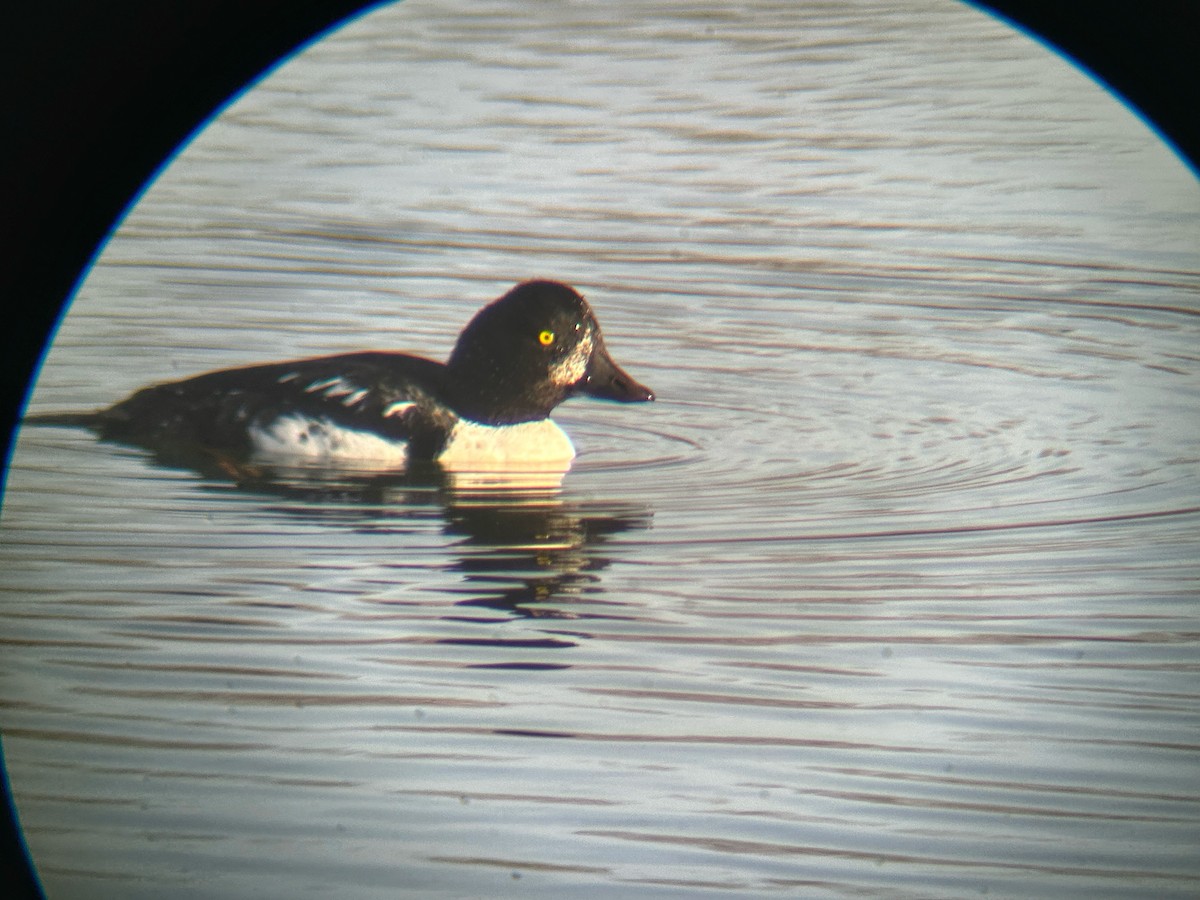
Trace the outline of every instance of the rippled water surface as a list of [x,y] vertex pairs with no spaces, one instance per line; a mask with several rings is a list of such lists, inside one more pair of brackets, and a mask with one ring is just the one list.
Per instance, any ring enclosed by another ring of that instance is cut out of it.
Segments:
[[581,452],[560,490],[526,492],[311,473],[242,486],[172,468],[72,429],[25,428],[11,466],[0,533],[0,719],[12,786],[32,854],[51,897],[448,896],[1194,896],[1200,892],[1200,443],[1200,187],[1133,114],[1042,47],[965,5],[929,4],[442,4],[386,6],[316,43],[231,105],[186,148],[129,214],[90,273],[58,335],[31,402],[35,412],[101,407],[146,383],[249,362],[378,347],[444,355],[473,311],[523,277],[559,277],[590,296],[615,357],[660,396],[646,407],[571,401],[556,415]]

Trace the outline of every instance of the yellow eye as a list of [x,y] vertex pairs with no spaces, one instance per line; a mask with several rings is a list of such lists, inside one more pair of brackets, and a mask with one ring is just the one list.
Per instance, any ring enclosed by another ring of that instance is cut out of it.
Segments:
[[539,342],[544,346],[550,346],[555,341],[555,335],[553,331],[548,330],[544,330],[539,333],[538,338]]

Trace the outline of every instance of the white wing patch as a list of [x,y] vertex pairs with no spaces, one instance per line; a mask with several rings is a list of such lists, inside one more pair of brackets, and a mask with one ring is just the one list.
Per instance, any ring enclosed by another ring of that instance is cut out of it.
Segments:
[[382,412],[383,417],[397,416],[401,415],[409,409],[416,405],[415,401],[405,400],[401,400],[388,405]]
[[361,392],[365,396],[365,390],[340,376],[333,376],[312,383],[305,388],[305,393],[320,393],[328,399],[335,399],[354,395]]
[[325,464],[344,463],[370,463],[372,468],[389,469],[402,469],[408,463],[407,443],[390,440],[374,433],[341,427],[326,420],[297,415],[281,416],[265,427],[251,429],[250,436],[253,443],[255,457],[263,461],[286,460]]
[[[305,393],[312,394],[321,394],[324,398],[332,400],[340,399],[343,405],[349,408],[358,404],[370,394],[370,389],[361,387],[340,376],[331,376],[311,383],[304,388]],[[276,383],[285,384],[297,381],[300,373],[290,372],[279,377]]]
[[[360,387],[340,376],[332,376],[313,382],[304,388],[305,393],[313,394],[319,393],[328,399],[341,399],[342,404],[347,407],[352,407],[358,404],[370,394],[370,389]],[[286,384],[297,381],[300,373],[292,371],[277,377],[277,383]]]

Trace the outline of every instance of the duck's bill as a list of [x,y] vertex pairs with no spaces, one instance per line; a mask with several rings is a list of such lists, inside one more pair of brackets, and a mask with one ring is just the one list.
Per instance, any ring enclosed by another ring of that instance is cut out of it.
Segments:
[[619,367],[612,359],[604,347],[600,346],[593,352],[586,374],[577,387],[583,393],[593,397],[621,402],[642,402],[654,400],[654,394],[650,389],[636,381]]

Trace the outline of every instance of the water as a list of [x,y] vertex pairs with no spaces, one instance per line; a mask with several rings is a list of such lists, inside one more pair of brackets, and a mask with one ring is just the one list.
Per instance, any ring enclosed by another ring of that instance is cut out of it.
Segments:
[[241,485],[175,470],[72,430],[25,429],[13,460],[2,517],[2,738],[31,854],[52,897],[441,896],[1193,896],[1200,891],[1199,614],[1200,186],[1129,111],[1043,48],[968,7],[951,4],[553,4],[412,4],[383,7],[306,50],[234,103],[175,160],[122,224],[78,293],[31,402],[37,412],[104,406],[144,384],[229,365],[383,346],[443,357],[474,309],[526,276],[560,277],[590,296],[615,357],[660,398],[640,408],[571,401],[556,414],[581,453],[559,490],[497,492],[353,477]]

